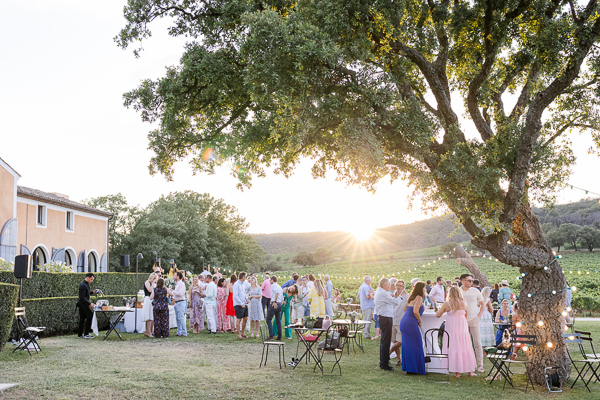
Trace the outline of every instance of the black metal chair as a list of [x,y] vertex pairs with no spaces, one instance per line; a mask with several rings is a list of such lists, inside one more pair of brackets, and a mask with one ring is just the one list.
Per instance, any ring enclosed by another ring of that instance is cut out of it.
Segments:
[[[439,374],[445,374],[448,379],[443,381],[438,381],[435,383],[449,383],[449,366],[448,359],[449,335],[447,331],[437,328],[433,328],[425,331],[425,357],[428,357],[433,360],[434,359],[440,360],[442,367],[438,368],[429,366],[427,369],[427,380],[429,380],[431,376],[430,372],[436,370],[443,371]],[[445,369],[443,366],[445,360]]]
[[318,366],[321,370],[322,374],[324,374],[324,359],[326,354],[330,354],[333,355],[331,375],[337,365],[341,377],[342,374],[340,362],[343,355],[343,351],[344,347],[348,342],[343,336],[347,329],[340,329],[343,327],[339,325],[331,325],[325,333],[325,339],[317,344],[316,352],[317,358],[313,373]]
[[[589,385],[594,377],[596,382],[600,381],[600,379],[597,372],[600,367],[600,359],[596,358],[587,358],[583,352],[581,333],[566,333],[561,336],[567,348],[567,353],[573,367],[578,374],[571,387],[571,388],[576,387],[576,383],[581,379],[583,385],[577,385],[577,387],[581,386],[585,386],[588,391],[591,392]],[[573,354],[577,354],[578,349],[581,355],[581,359],[576,356],[573,359]],[[586,380],[588,374],[592,375]],[[577,367],[578,363],[581,367]]]
[[[531,382],[532,390],[535,390],[531,377],[530,370],[533,363],[526,360],[513,360],[509,357],[498,361],[498,371],[504,379],[503,389],[505,389],[507,383],[511,385],[514,389],[514,381],[511,377],[515,374],[511,370],[511,366],[520,365],[524,365],[525,369],[525,374],[527,378],[527,384],[525,390],[526,393]],[[518,335],[516,334],[511,336],[511,350],[512,350],[520,346],[534,346],[537,342],[537,337],[534,335]]]
[[[490,384],[495,380],[498,375],[502,376],[499,371],[499,366],[501,361],[509,359],[512,353],[512,345],[508,344],[510,345],[506,348],[497,347],[495,352],[488,352],[486,358],[491,362],[492,366],[486,378],[491,380]],[[507,336],[506,340],[510,342],[510,340],[512,329],[505,329],[503,334]]]
[[[42,350],[37,341],[37,336],[47,328],[43,327],[29,327],[25,326],[20,332],[20,337],[18,338],[18,342],[17,347],[12,351],[14,352],[18,350],[27,350],[30,356],[32,351],[36,353]],[[15,307],[15,318],[17,318],[21,321],[26,320],[25,311],[25,307]],[[21,323],[25,325],[22,321]]]
[[259,365],[259,369],[263,364],[263,359],[265,367],[266,365],[268,357],[269,346],[275,346],[278,348],[278,352],[280,369],[282,368],[282,360],[285,367],[285,343],[280,341],[268,341],[268,328],[265,324],[260,324],[259,328],[260,328],[261,339],[263,346],[261,361]]
[[600,354],[596,352],[593,345],[593,341],[590,332],[582,331],[575,330],[574,333],[579,334],[581,339],[579,345],[581,353],[585,359],[595,359],[600,358]]

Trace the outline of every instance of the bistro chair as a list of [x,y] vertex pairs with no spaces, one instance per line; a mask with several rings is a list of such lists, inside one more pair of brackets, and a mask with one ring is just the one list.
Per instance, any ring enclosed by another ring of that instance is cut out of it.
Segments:
[[261,361],[259,365],[259,369],[263,364],[263,359],[265,367],[267,362],[269,349],[270,346],[276,346],[278,350],[278,353],[280,369],[282,368],[282,360],[285,367],[285,343],[280,341],[268,341],[268,328],[265,324],[260,324],[259,328],[260,328],[261,339],[263,346]]
[[329,354],[333,355],[333,365],[331,371],[332,375],[337,365],[341,377],[342,374],[340,362],[343,355],[343,349],[347,342],[343,336],[346,326],[336,325],[331,325],[327,330],[325,334],[325,340],[318,343],[316,350],[317,360],[313,372],[314,372],[318,366],[321,370],[322,374],[324,374],[324,360],[325,354]]
[[436,383],[449,383],[449,366],[448,359],[449,335],[447,331],[437,328],[433,328],[425,331],[425,357],[428,357],[432,360],[436,359],[440,361],[441,367],[438,368],[429,366],[427,369],[427,380],[429,380],[431,375],[429,372],[438,371],[441,372],[434,372],[440,374],[445,374],[448,380],[436,381]]
[[575,330],[574,333],[580,334],[581,341],[579,344],[581,354],[582,354],[585,359],[595,359],[600,358],[600,354],[596,352],[593,345],[593,341],[590,332],[582,331]]
[[[17,346],[13,351],[14,352],[18,350],[27,350],[30,356],[32,351],[38,352],[42,350],[37,341],[39,333],[42,333],[47,327],[29,327],[25,326],[24,329],[21,329],[20,335]],[[15,318],[19,318],[20,321],[26,320],[25,311],[25,307],[15,307]]]
[[[583,351],[581,333],[566,333],[562,334],[563,340],[567,348],[567,353],[573,367],[578,374],[571,387],[585,386],[589,393],[591,391],[589,385],[595,377],[595,383],[600,381],[597,372],[600,365],[600,359],[596,358],[586,358]],[[576,386],[576,384],[581,378],[582,384]],[[591,376],[586,380],[587,374],[591,374]],[[581,355],[581,359],[577,356]],[[579,363],[580,367],[577,366]],[[579,351],[580,354],[576,352]]]
[[[525,369],[525,373],[527,380],[527,384],[525,389],[525,393],[527,392],[530,382],[532,386],[532,390],[535,390],[534,387],[530,371],[533,363],[526,360],[513,360],[509,357],[498,361],[498,371],[502,376],[504,380],[503,390],[508,382],[514,389],[514,381],[512,377],[515,373],[510,368],[519,365],[524,365]],[[537,337],[534,335],[515,335],[517,334],[511,336],[510,343],[511,352],[516,348],[522,346],[534,346],[537,342]]]
[[498,346],[494,348],[484,349],[487,353],[486,358],[491,362],[492,366],[486,378],[490,380],[490,385],[499,375],[501,376],[499,369],[500,363],[501,361],[509,359],[512,353],[512,346],[510,343],[512,329],[509,328],[504,331],[503,335],[503,339],[502,343],[508,343],[508,347],[502,347]]

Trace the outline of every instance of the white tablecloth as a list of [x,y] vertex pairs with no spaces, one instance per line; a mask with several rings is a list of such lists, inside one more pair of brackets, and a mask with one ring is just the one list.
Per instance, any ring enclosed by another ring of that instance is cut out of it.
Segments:
[[[134,331],[135,327],[135,317],[136,313],[134,309],[132,312],[127,312],[123,319],[125,326],[126,331],[130,333]],[[141,309],[138,309],[137,314],[137,320],[138,318],[137,327],[138,333],[145,333],[145,324],[142,320],[142,313]],[[177,326],[175,314],[174,310],[174,306],[169,306],[169,328],[176,328]],[[93,333],[97,336],[99,335],[98,330],[96,312],[94,311],[92,322],[92,329]]]
[[[432,310],[425,310],[422,316],[422,335],[424,336],[428,329],[438,329],[442,323],[446,320],[446,316],[445,312],[440,318],[436,318],[436,313]],[[447,360],[432,358],[431,362],[425,364],[428,372],[431,368],[433,373],[448,373],[443,371],[442,368],[447,368]],[[437,337],[437,333],[434,333],[433,338],[433,348],[435,353],[440,353]],[[430,344],[425,342],[425,336],[423,341],[425,348],[431,348]]]
[[[127,313],[124,319],[125,329],[128,333],[132,333],[135,329],[135,313]],[[142,309],[138,309],[137,316],[137,329],[138,333],[145,333],[145,323],[142,319]],[[169,308],[169,328],[176,328],[177,326],[175,314],[174,310],[174,306],[170,305]]]

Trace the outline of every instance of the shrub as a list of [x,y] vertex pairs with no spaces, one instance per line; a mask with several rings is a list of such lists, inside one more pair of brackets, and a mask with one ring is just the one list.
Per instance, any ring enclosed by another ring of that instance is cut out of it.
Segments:
[[[79,296],[72,296],[68,297],[62,297],[29,299],[23,300],[22,303],[26,310],[26,321],[29,326],[45,326],[44,335],[52,335],[76,332],[79,320],[79,310],[75,307]],[[99,313],[97,315],[99,329],[107,329],[109,325],[108,320],[103,314]],[[122,298],[125,296],[104,296],[103,299],[108,299],[110,304],[118,306],[122,306]]]
[[[23,279],[23,299],[34,299],[52,297],[66,297],[78,295],[78,287],[85,277],[85,273],[61,273],[37,272],[32,273],[32,279]],[[109,272],[107,273],[95,273],[96,278],[91,286],[92,290],[97,288],[102,290],[105,295],[114,295],[133,296],[137,292],[135,282],[135,273],[119,273]],[[19,280],[15,278],[13,272],[0,271],[0,282],[18,284]],[[147,278],[147,274],[143,273],[138,275],[138,286],[140,289]]]
[[0,352],[8,340],[14,316],[14,309],[17,303],[19,288],[17,285],[7,284],[0,283]]

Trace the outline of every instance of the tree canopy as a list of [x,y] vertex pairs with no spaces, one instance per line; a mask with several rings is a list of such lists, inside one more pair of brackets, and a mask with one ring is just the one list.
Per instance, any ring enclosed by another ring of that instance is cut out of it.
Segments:
[[[196,171],[212,172],[216,165],[227,164],[243,185],[249,185],[252,175],[263,176],[265,166],[288,176],[300,160],[313,160],[313,175],[322,176],[330,169],[347,182],[361,184],[371,189],[384,176],[406,181],[420,194],[426,207],[450,209],[473,238],[471,242],[524,273],[523,290],[533,292],[550,285],[560,290],[559,301],[538,297],[520,299],[519,306],[531,319],[558,313],[564,304],[566,282],[529,204],[532,199],[549,202],[565,180],[575,159],[568,136],[574,128],[590,131],[597,142],[597,110],[600,70],[598,40],[600,33],[599,7],[596,0],[581,2],[558,0],[403,0],[299,0],[203,0],[130,0],[125,8],[126,26],[115,39],[122,48],[149,38],[152,20],[164,17],[171,18],[170,35],[190,37],[179,65],[168,68],[164,78],[146,81],[125,95],[125,104],[139,111],[144,121],[158,122],[158,128],[150,133],[151,170],[171,178],[175,161],[188,157]],[[541,351],[532,355],[549,365],[561,364],[559,352]],[[532,328],[541,339],[561,336],[557,321],[547,329]],[[547,276],[543,267],[548,266],[553,274]],[[533,380],[541,382],[544,376],[540,373]]]
[[134,256],[141,252],[145,257],[141,270],[149,270],[154,260],[153,250],[162,260],[162,266],[166,267],[170,259],[174,259],[180,269],[201,272],[203,264],[240,269],[262,262],[266,253],[246,231],[247,225],[244,218],[239,215],[236,208],[226,204],[223,200],[216,199],[207,194],[186,191],[172,193],[157,200],[144,209],[128,206],[126,200],[121,194],[106,196],[89,200],[88,204],[109,210],[116,215],[110,223],[110,270],[115,271],[121,270],[118,256],[122,254],[130,254]]

